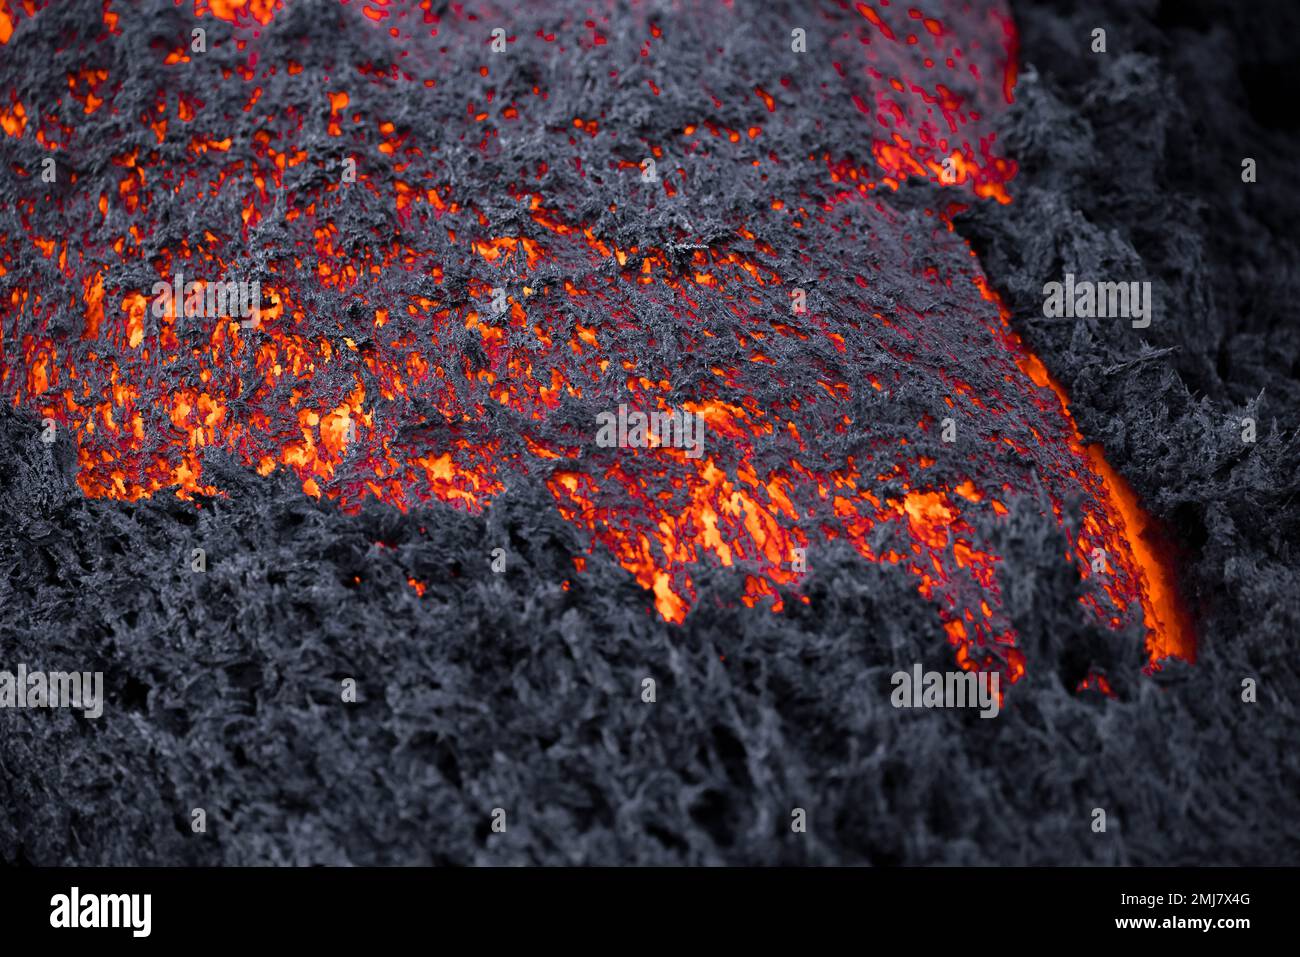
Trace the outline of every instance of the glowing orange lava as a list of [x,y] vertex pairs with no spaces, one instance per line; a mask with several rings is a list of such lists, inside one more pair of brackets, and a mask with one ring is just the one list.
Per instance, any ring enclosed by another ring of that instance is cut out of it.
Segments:
[[[486,158],[502,151],[501,133],[534,125],[550,138],[547,154],[487,190],[464,187],[438,157],[445,143],[421,141],[388,114],[395,96],[441,97],[464,66],[438,67],[447,49],[484,51],[476,75],[493,82],[482,21],[460,9],[375,1],[346,7],[354,28],[386,32],[402,56],[331,72],[328,84],[292,86],[304,63],[258,61],[256,36],[282,26],[283,0],[198,0],[193,11],[229,22],[243,59],[219,81],[242,86],[235,109],[259,121],[245,144],[203,91],[180,82],[197,64],[184,47],[159,49],[156,68],[177,79],[143,113],[114,119],[133,128],[104,171],[91,172],[62,212],[75,229],[43,228],[36,199],[16,201],[27,235],[0,236],[0,395],[73,433],[83,494],[116,499],[224,494],[203,473],[203,451],[216,448],[264,475],[288,468],[306,493],[354,510],[371,497],[403,510],[433,500],[480,512],[519,474],[544,483],[561,514],[637,579],[664,620],[682,622],[697,600],[692,571],[706,563],[735,568],[747,606],[805,601],[794,556],[843,539],[867,561],[897,565],[914,577],[963,667],[1001,667],[1014,682],[1027,667],[1001,600],[998,556],[979,528],[1006,515],[1033,483],[1064,525],[1066,497],[1082,495],[1082,521],[1067,557],[1087,581],[1094,548],[1112,556],[1113,573],[1089,583],[1083,604],[1110,628],[1144,618],[1150,659],[1194,656],[1195,642],[1168,562],[1134,493],[1076,429],[1064,392],[1023,344],[945,210],[908,221],[882,200],[915,176],[974,197],[1007,204],[1015,163],[997,154],[991,120],[1012,96],[1016,36],[1008,14],[994,3],[976,25],[985,42],[958,43],[962,25],[891,5],[845,2],[830,43],[847,110],[864,125],[869,159],[835,156],[779,157],[762,145],[790,120],[782,76],[746,86],[743,106],[705,95],[670,143],[632,142],[611,169],[584,168],[580,147],[619,135],[607,115],[572,109],[556,122],[540,78],[458,102],[443,135]],[[715,157],[751,177],[759,208],[705,241],[684,228],[630,241],[616,230],[620,202],[690,213],[693,161]],[[77,116],[44,115],[0,89],[0,129],[49,151],[74,149],[81,124],[109,123],[122,81],[92,59],[67,79]],[[709,449],[699,460],[669,446],[599,452],[591,448],[591,415],[623,402],[648,410],[686,409],[708,423]],[[263,298],[253,315],[197,323],[174,307],[156,310],[150,286],[182,272],[197,285],[255,277]],[[566,41],[605,69],[609,13],[527,38],[547,51]],[[960,468],[916,449],[948,414],[972,424]],[[769,171],[801,161],[817,171],[823,190],[762,194]],[[202,207],[202,227],[162,244],[161,209]],[[854,250],[888,250],[913,270],[902,287],[878,263],[858,266]],[[836,289],[836,308],[791,312],[791,289]],[[933,331],[928,297],[969,323],[957,342]],[[894,423],[924,377],[946,405]],[[115,43],[130,12],[106,6],[101,49]],[[644,60],[670,37],[640,10]],[[5,279],[24,256],[40,258],[42,283]],[[663,63],[650,88],[657,99],[675,92]],[[271,104],[260,90],[284,82],[295,100]],[[636,184],[622,193],[596,183],[620,174]],[[558,168],[586,185],[552,191]],[[776,381],[784,390],[771,402],[753,396]],[[657,179],[642,179],[644,156],[658,163]],[[0,0],[0,43],[13,25]],[[649,313],[672,316],[671,325],[646,327]],[[601,198],[580,211],[574,191]]]

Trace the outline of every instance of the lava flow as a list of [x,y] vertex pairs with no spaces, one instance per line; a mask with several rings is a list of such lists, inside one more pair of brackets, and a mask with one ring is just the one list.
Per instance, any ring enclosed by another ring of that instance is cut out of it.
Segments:
[[[224,494],[202,474],[205,449],[230,455],[262,474],[290,468],[306,492],[354,509],[369,496],[403,509],[434,499],[477,512],[515,478],[545,483],[561,513],[638,580],[665,620],[683,622],[696,599],[691,569],[714,562],[744,574],[744,602],[778,611],[800,591],[796,549],[815,567],[819,544],[844,539],[867,561],[898,565],[915,577],[963,667],[1000,667],[1015,681],[1027,666],[1000,598],[999,557],[982,538],[1014,509],[1068,526],[1087,611],[1112,629],[1145,622],[1149,660],[1194,656],[1194,640],[1167,562],[1132,491],[1076,429],[1063,391],[1021,341],[951,218],[962,202],[1009,202],[1015,163],[997,153],[996,120],[1015,88],[1016,31],[1001,4],[826,3],[810,13],[767,14],[735,34],[731,9],[643,3],[512,11],[490,5],[345,1],[336,5],[260,0],[199,0],[144,9],[108,0],[64,4],[0,1],[0,139],[15,189],[0,195],[0,390],[16,406],[73,433],[84,495],[120,499]],[[619,407],[698,414],[708,426],[704,456],[669,447],[598,448],[595,417]],[[199,305],[214,284],[259,284],[253,315],[201,318],[156,294],[182,273]],[[894,198],[921,179],[956,197],[939,209],[916,209]],[[2,68],[5,51],[40,42],[53,37],[23,76]],[[357,59],[337,60],[336,32],[346,31]]]

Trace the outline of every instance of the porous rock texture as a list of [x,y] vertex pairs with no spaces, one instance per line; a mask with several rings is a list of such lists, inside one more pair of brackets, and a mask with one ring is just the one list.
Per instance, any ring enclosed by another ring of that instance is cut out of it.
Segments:
[[[1079,617],[1080,579],[1062,559],[1068,535],[1040,517],[1042,490],[1022,489],[1005,520],[968,516],[1001,561],[1003,604],[1031,664],[996,721],[968,711],[908,711],[889,706],[891,672],[954,667],[931,605],[898,569],[867,563],[843,541],[823,546],[782,613],[743,604],[744,576],[729,568],[693,568],[696,601],[680,626],[652,613],[645,590],[601,548],[573,573],[589,542],[541,484],[514,475],[481,515],[435,503],[405,512],[369,499],[353,514],[308,496],[284,469],[261,477],[219,447],[202,453],[203,475],[225,493],[188,502],[164,494],[131,502],[85,497],[67,431],[46,448],[31,410],[0,410],[0,659],[105,671],[109,701],[99,721],[66,710],[0,713],[0,861],[40,864],[672,864],[1295,863],[1300,853],[1300,790],[1292,739],[1297,671],[1297,415],[1300,402],[1300,334],[1296,322],[1295,188],[1285,176],[1297,142],[1294,118],[1264,96],[1287,78],[1281,35],[1260,25],[1291,14],[1116,2],[1087,9],[1015,6],[1023,69],[998,141],[1021,165],[1010,206],[978,201],[956,219],[1033,349],[1067,388],[1076,420],[1170,527],[1199,638],[1195,666],[1173,661],[1146,677],[1140,630],[1103,631]],[[1154,281],[1158,313],[1141,333],[1111,320],[1044,320],[1041,285],[1067,271]],[[716,165],[699,166],[718,191],[702,214],[697,193],[676,206],[724,222],[749,209],[752,198],[725,191]],[[684,123],[642,85],[609,106],[672,129]],[[888,200],[912,224],[946,197],[912,180]],[[818,131],[829,148],[852,141],[852,107]],[[605,225],[629,243],[664,224],[630,217]],[[1094,667],[1112,677],[1114,697],[1075,688]],[[205,574],[192,574],[185,559],[198,541],[212,559]],[[1092,27],[1107,27],[1109,53],[1088,52]],[[1241,183],[1240,158],[1259,160],[1260,183]],[[487,551],[506,549],[508,573],[489,574]],[[1239,419],[1258,419],[1258,443],[1242,445]],[[357,679],[359,702],[340,703],[340,681]],[[808,833],[791,833],[794,807],[807,811]],[[764,4],[743,16],[798,19]],[[1258,703],[1241,701],[1245,677],[1258,681]],[[506,809],[508,831],[492,833],[491,810]],[[639,697],[645,676],[658,681],[654,705]],[[191,832],[192,809],[206,810],[207,833]],[[1093,832],[1094,808],[1107,811],[1107,832]],[[710,75],[726,103],[726,70]]]

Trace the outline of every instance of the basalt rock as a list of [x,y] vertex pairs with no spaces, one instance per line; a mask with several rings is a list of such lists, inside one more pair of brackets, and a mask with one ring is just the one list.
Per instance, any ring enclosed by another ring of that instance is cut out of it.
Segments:
[[[577,7],[254,4],[228,20],[157,1],[0,9],[0,350],[0,665],[103,673],[103,717],[53,709],[0,711],[0,861],[41,864],[1295,863],[1298,782],[1286,710],[1297,688],[1297,416],[1300,394],[1290,117],[1281,5],[1249,15],[1190,4],[938,5],[915,18],[899,5],[614,6],[594,19]],[[891,674],[995,669],[1006,697],[994,720],[973,709],[893,708]],[[1083,279],[1151,283],[1150,323],[1044,313],[1045,284]],[[188,281],[257,283],[256,317],[186,309],[178,272]],[[627,409],[703,422],[702,445],[597,430]],[[1108,54],[1089,51],[1093,27],[1107,28]]]

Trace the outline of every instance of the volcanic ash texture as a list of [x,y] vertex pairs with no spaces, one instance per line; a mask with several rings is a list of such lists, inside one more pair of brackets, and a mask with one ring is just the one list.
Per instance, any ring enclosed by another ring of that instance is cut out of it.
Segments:
[[[1037,308],[1023,290],[1059,276],[1014,265],[1045,245],[1044,194],[1073,201],[1035,134],[1062,135],[1086,88],[1034,73],[1008,113],[1017,39],[1008,10],[942,4],[920,16],[892,6],[673,8],[435,11],[395,4],[250,4],[240,9],[86,3],[7,11],[13,30],[0,50],[5,179],[0,184],[0,385],[0,571],[0,664],[104,670],[110,699],[99,721],[57,710],[0,714],[0,854],[35,863],[763,863],[1210,862],[1294,858],[1292,763],[1280,752],[1278,688],[1291,687],[1274,621],[1224,641],[1231,613],[1211,610],[1214,570],[1264,568],[1277,616],[1294,615],[1294,590],[1260,538],[1218,538],[1182,583],[1212,627],[1196,644],[1189,621],[1164,612],[1150,549],[1120,509],[1097,439],[1183,537],[1187,503],[1156,494],[1132,441],[1113,443],[1112,396],[1079,379],[1077,340],[1033,333],[1031,354],[1012,328]],[[889,707],[892,672],[995,667],[1014,682],[1000,718]],[[700,415],[706,452],[599,447],[596,417],[620,407]],[[181,272],[190,280],[260,282],[255,323],[155,312],[153,287]],[[1293,446],[1276,430],[1249,453],[1255,488],[1276,487]],[[1133,367],[1158,377],[1170,417],[1206,414],[1173,399],[1168,353]],[[1087,328],[1112,365],[1132,357],[1136,333]],[[1238,704],[1243,674],[1265,681],[1258,706]],[[1007,138],[1036,163],[1016,178]],[[807,809],[809,833],[790,833],[790,808]],[[1073,402],[1067,411],[1046,370],[1062,375]],[[962,232],[997,265],[986,277]],[[1090,830],[1094,807],[1108,809],[1108,834]],[[507,809],[508,832],[490,832],[492,808]],[[808,54],[791,51],[791,28],[806,31]],[[192,834],[191,809],[202,807],[210,827]]]

